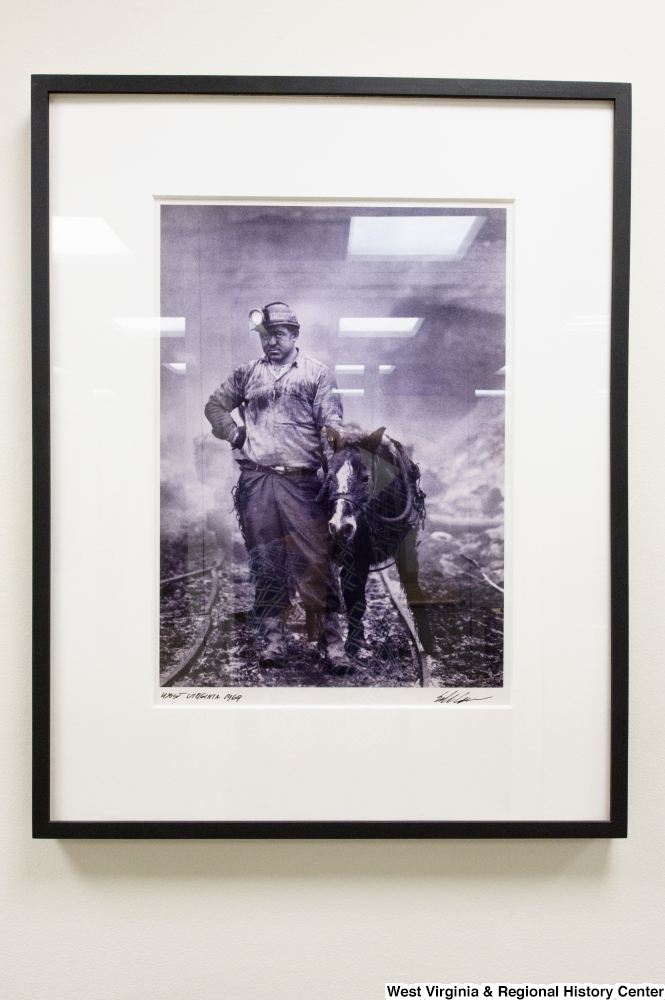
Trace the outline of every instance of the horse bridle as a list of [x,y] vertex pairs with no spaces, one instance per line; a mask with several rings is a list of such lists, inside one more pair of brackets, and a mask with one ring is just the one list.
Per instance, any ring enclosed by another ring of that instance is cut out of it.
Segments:
[[333,503],[340,499],[344,500],[360,510],[362,511],[366,510],[364,506],[353,498],[350,494],[342,493],[335,493],[337,494],[332,494],[329,498]]
[[366,505],[361,504],[357,501],[349,494],[341,493],[330,495],[329,499],[333,502],[340,499],[344,500],[355,507],[369,519],[374,519],[386,523],[395,523],[399,522],[409,527],[413,527],[420,521],[421,517],[420,512],[414,521],[407,520],[408,516],[411,512],[414,506],[412,498],[407,498],[404,509],[401,513],[394,517],[389,517],[374,511],[368,512]]

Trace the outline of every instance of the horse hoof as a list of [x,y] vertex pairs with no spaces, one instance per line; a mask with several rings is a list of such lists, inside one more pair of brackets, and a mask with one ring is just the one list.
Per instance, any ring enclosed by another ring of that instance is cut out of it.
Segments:
[[328,670],[332,675],[340,677],[349,676],[356,672],[353,665],[345,658],[344,660],[332,661],[328,661]]

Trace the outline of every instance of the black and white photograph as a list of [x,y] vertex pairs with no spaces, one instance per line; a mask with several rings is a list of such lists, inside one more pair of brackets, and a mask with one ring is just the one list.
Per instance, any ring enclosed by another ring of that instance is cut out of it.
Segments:
[[504,559],[507,207],[481,204],[177,203],[160,205],[161,329],[160,688],[408,688],[501,689],[504,683]]

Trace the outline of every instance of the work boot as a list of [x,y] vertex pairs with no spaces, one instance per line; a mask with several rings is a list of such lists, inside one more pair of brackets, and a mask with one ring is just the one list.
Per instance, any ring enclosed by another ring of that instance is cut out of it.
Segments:
[[270,668],[281,667],[285,665],[287,656],[287,648],[284,630],[284,625],[281,617],[269,617],[264,620],[261,627],[261,634],[266,641],[266,645],[259,658],[259,666]]
[[343,637],[337,612],[326,610],[323,622],[323,633],[321,645],[324,650],[330,672],[337,676],[344,676],[354,672],[354,668],[345,651]]

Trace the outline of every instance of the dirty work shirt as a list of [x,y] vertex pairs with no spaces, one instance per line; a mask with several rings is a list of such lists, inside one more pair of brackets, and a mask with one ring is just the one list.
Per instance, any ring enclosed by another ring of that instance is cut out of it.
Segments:
[[340,426],[343,418],[342,406],[334,375],[325,365],[298,352],[296,360],[290,365],[274,372],[267,358],[256,359],[241,366],[211,395],[204,412],[212,425],[214,436],[233,442],[238,427],[230,414],[237,407],[240,411],[246,424],[247,438],[239,456],[260,465],[316,468],[320,467],[321,449],[320,433],[324,426]]

